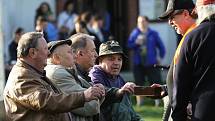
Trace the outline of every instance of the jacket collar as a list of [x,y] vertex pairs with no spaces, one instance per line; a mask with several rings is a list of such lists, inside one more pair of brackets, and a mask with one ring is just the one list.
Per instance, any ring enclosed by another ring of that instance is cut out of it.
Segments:
[[44,69],[42,73],[41,71],[37,69],[33,66],[29,64],[23,60],[17,59],[17,61],[16,65],[18,66],[22,66],[26,68],[34,71],[38,74],[42,76],[45,76],[46,74],[45,70]]
[[215,21],[215,14],[213,14],[209,16],[204,19],[201,23],[209,21]]
[[88,73],[90,73],[86,71],[80,66],[82,65],[80,65],[76,63],[76,65],[75,63],[78,73],[78,74],[82,75],[80,76],[88,77]]

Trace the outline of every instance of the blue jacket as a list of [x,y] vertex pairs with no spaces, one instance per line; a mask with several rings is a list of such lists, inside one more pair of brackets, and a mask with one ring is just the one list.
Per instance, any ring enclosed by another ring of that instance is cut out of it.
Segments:
[[[159,51],[159,55],[162,59],[165,55],[165,48],[157,32],[149,28],[146,34],[146,39],[147,43],[146,45],[147,51],[146,56],[146,60],[143,65],[146,66],[150,66],[158,63],[157,58],[157,48]],[[140,65],[141,63],[141,56],[140,54],[141,50],[141,46],[135,44],[135,42],[139,34],[141,34],[141,32],[139,28],[135,28],[131,33],[128,40],[128,48],[132,49],[134,51],[133,60],[134,65]]]

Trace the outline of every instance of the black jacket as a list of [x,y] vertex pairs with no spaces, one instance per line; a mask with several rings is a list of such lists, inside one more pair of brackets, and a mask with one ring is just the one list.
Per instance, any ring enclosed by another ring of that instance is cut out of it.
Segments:
[[15,60],[16,62],[17,58],[17,47],[18,45],[15,41],[14,39],[10,44],[9,47],[10,61],[9,63],[11,63],[11,61]]
[[203,21],[200,25],[187,35],[182,46],[180,54],[175,69],[174,77],[173,100],[173,112],[172,116],[174,121],[186,121],[186,115],[187,117],[186,109],[188,102],[190,99],[193,107],[192,109],[193,113],[192,121],[211,121],[215,120],[215,111],[214,113],[215,105],[215,58],[215,19],[212,17]]

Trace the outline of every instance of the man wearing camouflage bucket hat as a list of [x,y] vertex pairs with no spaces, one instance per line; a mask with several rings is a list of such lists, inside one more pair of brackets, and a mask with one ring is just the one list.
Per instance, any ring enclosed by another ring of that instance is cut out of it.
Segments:
[[114,41],[109,41],[104,44],[101,44],[99,50],[99,56],[97,58],[97,62],[98,60],[98,59],[102,57],[102,56],[114,54],[121,54],[123,58],[124,59],[128,59],[128,58],[123,52],[123,51],[118,42]]
[[100,83],[109,88],[114,87],[118,88],[125,89],[122,93],[124,94],[122,98],[122,101],[118,103],[115,103],[101,107],[101,110],[103,114],[106,121],[142,121],[141,117],[135,112],[132,106],[131,102],[129,98],[129,93],[133,93],[135,84],[131,82],[125,82],[123,78],[119,75],[122,65],[122,61],[126,59],[127,59],[127,57],[123,52],[123,51],[118,42],[114,41],[108,41],[106,42],[101,44],[99,50],[99,56],[97,57],[97,61],[99,65],[95,65],[91,70],[89,73],[89,77],[90,76],[92,81],[96,84]]

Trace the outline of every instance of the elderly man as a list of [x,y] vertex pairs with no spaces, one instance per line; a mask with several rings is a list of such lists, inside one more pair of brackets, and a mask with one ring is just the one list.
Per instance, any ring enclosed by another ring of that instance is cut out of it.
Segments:
[[[135,84],[130,82],[126,83],[123,79],[119,74],[122,66],[122,63],[123,59],[127,58],[124,54],[121,48],[118,43],[119,42],[113,41],[108,41],[100,45],[99,51],[99,55],[97,59],[98,59],[99,65],[95,65],[91,70],[89,74],[91,78],[94,83],[100,83],[107,87],[111,88],[112,87],[121,88],[126,85],[132,87],[130,88],[133,92],[133,86],[134,88]],[[102,108],[101,111],[103,111],[106,121],[140,121],[142,120],[140,116],[134,111],[130,100],[128,94],[124,94],[121,102],[112,104]]]
[[[178,47],[175,53],[175,55],[172,63],[168,72],[167,78],[166,81],[168,89],[169,102],[168,103],[169,109],[164,116],[164,120],[167,120],[169,117],[170,109],[170,105],[172,101],[173,89],[173,70],[176,61],[179,55],[181,46],[182,46],[185,38],[187,34],[195,28],[196,24],[195,25],[196,18],[196,14],[194,14],[193,10],[195,6],[192,0],[169,0],[167,9],[166,10],[159,18],[162,19],[168,19],[170,25],[175,29],[177,33],[183,35],[183,38],[182,38]],[[188,113],[191,114],[193,113],[190,110],[190,104],[188,107]],[[155,86],[159,86],[157,85],[152,85]]]
[[[89,87],[93,86],[91,85],[83,79],[79,79],[74,69],[74,55],[70,45],[72,44],[72,40],[62,40],[58,41],[55,41],[48,43],[48,48],[50,52],[50,54],[48,60],[48,64],[45,69],[46,70],[46,74],[49,79],[59,86],[61,90],[67,93],[84,91],[84,90],[88,89],[85,87]],[[83,105],[85,106],[71,111],[73,114],[73,120],[78,121],[93,121],[93,116],[99,113],[100,111],[100,107],[102,100],[93,100],[89,102],[87,102]],[[95,87],[99,87],[99,91],[105,93],[104,87],[100,84],[101,85],[94,85]],[[103,99],[103,96],[101,95],[100,99]]]
[[[87,34],[80,33],[72,36],[70,38],[72,41],[72,47],[74,51],[75,55],[75,61],[78,74],[80,79],[83,79],[92,84],[91,78],[88,76],[90,69],[94,66],[95,62],[95,61],[98,56],[94,42],[94,37],[92,36],[87,35]],[[133,88],[131,87],[130,83],[126,83],[121,89],[113,87],[111,88],[106,88],[106,94],[105,99],[101,106],[101,108],[109,105],[116,102],[120,102],[122,98],[125,93],[131,93],[133,92]],[[102,111],[99,117],[101,119],[96,119],[102,121],[106,119],[103,119],[103,115]],[[87,88],[89,87],[84,87]]]
[[4,100],[6,112],[6,116],[7,120],[12,121],[46,121],[50,120],[55,121],[71,121],[72,117],[68,112],[76,108],[84,106],[85,101],[95,100],[99,98],[101,94],[97,89],[91,88],[87,90],[79,92],[76,92],[68,94],[62,93],[60,89],[56,86],[51,81],[47,79],[43,70],[46,65],[47,58],[48,54],[48,49],[46,41],[43,36],[40,32],[30,32],[23,35],[22,36],[18,44],[17,51],[17,58],[18,56],[17,62],[12,69],[9,76],[6,86],[4,90]]
[[196,8],[198,15],[198,21],[199,25],[193,30],[188,34],[187,34],[180,52],[179,56],[176,60],[176,65],[173,77],[174,77],[173,94],[173,110],[172,117],[174,121],[183,121],[187,118],[186,110],[186,106],[190,100],[193,107],[192,106],[193,115],[191,119],[193,121],[213,121],[215,113],[214,114],[215,105],[214,100],[215,102],[215,77],[214,73],[215,57],[214,49],[215,41],[214,42],[215,34],[215,0],[196,0]]

